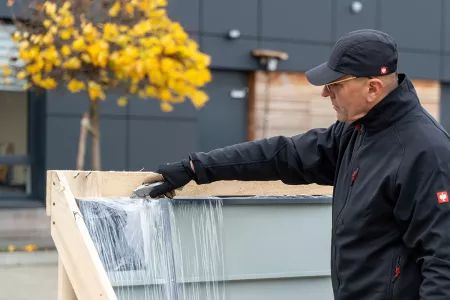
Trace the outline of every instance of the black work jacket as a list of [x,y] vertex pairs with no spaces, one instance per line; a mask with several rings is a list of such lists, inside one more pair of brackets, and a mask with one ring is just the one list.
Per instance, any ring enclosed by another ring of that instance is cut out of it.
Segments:
[[222,180],[280,180],[288,184],[317,184],[334,186],[332,215],[331,268],[332,284],[336,300],[364,299],[369,300],[450,300],[450,204],[447,199],[450,188],[450,136],[422,107],[412,83],[404,74],[399,74],[399,86],[357,122],[350,124],[337,122],[328,128],[314,129],[292,137],[279,136],[238,144],[204,153],[199,152],[189,155],[194,164],[198,184]]

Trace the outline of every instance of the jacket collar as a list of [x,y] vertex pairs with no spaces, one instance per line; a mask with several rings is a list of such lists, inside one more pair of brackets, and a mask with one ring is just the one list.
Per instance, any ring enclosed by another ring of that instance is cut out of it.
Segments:
[[398,81],[399,85],[395,89],[376,105],[363,117],[353,124],[358,127],[360,123],[367,133],[375,133],[381,131],[394,123],[402,117],[414,107],[420,103],[414,87],[412,83],[405,74],[398,74]]

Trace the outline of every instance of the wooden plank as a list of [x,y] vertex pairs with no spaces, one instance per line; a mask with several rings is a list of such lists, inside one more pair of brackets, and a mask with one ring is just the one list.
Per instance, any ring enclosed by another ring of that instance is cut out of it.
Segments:
[[52,209],[51,201],[52,185],[50,184],[51,182],[52,171],[47,171],[46,174],[46,215],[50,217],[51,215],[51,207]]
[[181,192],[177,192],[178,197],[198,197],[201,195],[229,196],[254,195],[266,196],[301,195],[331,195],[334,187],[328,186],[322,186],[314,184],[308,185],[286,185],[278,181],[254,182],[246,182],[228,181],[226,182],[216,182],[205,185],[187,184]]
[[[51,202],[52,206],[51,215],[51,234],[56,246],[67,276],[63,273],[60,277],[58,293],[70,293],[67,285],[71,284],[78,299],[87,299],[116,300],[117,298],[105,271],[102,264],[91,237],[84,222],[66,177],[67,173],[55,171],[48,171],[51,181],[46,184],[52,184],[51,191]],[[91,196],[89,197],[102,196],[101,191],[97,183],[102,174],[91,174],[83,179],[85,184],[92,184],[92,186],[74,186],[79,196]],[[66,294],[61,299],[72,299],[71,296]],[[87,179],[91,176],[94,179]]]
[[435,80],[414,79],[411,80],[416,88],[429,88],[433,90],[439,90],[440,88],[440,82]]
[[[309,114],[305,113],[302,114],[297,112],[272,111],[267,116],[269,128],[289,128],[294,129],[303,127],[308,126],[310,122],[310,118]],[[255,113],[257,117],[255,118],[255,122],[254,126],[257,128],[262,126],[264,122],[264,112],[259,110],[258,109]]]
[[440,90],[441,90],[439,81],[425,80],[412,80],[419,98],[422,105],[432,116],[438,120],[440,119],[440,97],[441,99]]
[[77,299],[76,295],[66,271],[61,258],[62,257],[58,256],[58,284],[57,299],[60,300],[77,300]]
[[[258,181],[222,181],[201,185],[197,185],[194,181],[190,181],[181,191],[177,191],[177,196],[181,197],[188,196],[206,197],[209,196],[217,196],[229,194],[236,195],[310,195],[330,194],[332,187],[315,185],[287,185],[279,181],[260,182]],[[142,183],[143,179],[153,172],[132,172],[108,171],[104,172],[100,171],[60,171],[67,177],[70,187],[79,193],[73,192],[73,196],[78,199],[95,196],[95,194],[91,191],[87,194],[80,193],[84,189],[76,186],[83,186],[83,184],[89,184],[85,178],[88,173],[92,173],[88,176],[96,175],[98,179],[90,182],[95,182],[95,186],[102,192],[98,193],[103,197],[126,197],[131,195],[133,190]],[[79,176],[75,177],[79,172]]]
[[267,49],[257,49],[252,51],[252,55],[263,59],[270,57],[277,58],[281,60],[287,60],[289,56],[286,52],[273,50]]
[[[290,98],[278,98],[274,99],[271,99],[271,102],[269,104],[269,109],[271,112],[274,111],[279,111],[300,112],[298,113],[308,112],[310,108],[310,103],[306,101],[292,99]],[[256,102],[252,109],[256,111],[262,112],[263,111],[265,107],[263,102],[259,101],[260,102]]]
[[[293,130],[294,129],[284,128],[270,128],[268,132],[267,133],[267,137],[280,136],[286,136],[291,137],[307,131],[309,129],[305,128],[301,128]],[[255,135],[262,138],[263,134],[263,128],[256,128]]]
[[[80,196],[92,197],[101,196],[98,182],[100,177],[99,174],[93,174],[93,176],[88,176],[91,174],[87,171],[84,175],[80,177],[75,175],[65,179],[69,179],[68,182],[72,182],[72,184],[69,183],[72,194],[72,196],[74,191],[78,198]],[[77,298],[63,263],[61,258],[59,255],[58,264],[59,262],[58,275],[58,296],[58,300],[76,300]],[[79,179],[73,182],[75,178]],[[79,173],[76,174],[80,175]]]
[[[51,212],[51,206],[50,204],[52,195],[48,192],[51,190],[49,176],[50,178],[52,173],[58,171],[64,174],[68,183],[71,188],[73,196],[76,198],[97,197],[95,196],[109,197],[114,196],[116,197],[129,196],[135,188],[141,184],[148,172],[130,172],[88,171],[66,170],[53,170],[47,172],[47,211]],[[91,187],[87,191],[85,187],[92,184],[94,185],[95,189]]]
[[[294,97],[303,94],[317,98],[321,98],[321,93],[323,88],[319,86],[313,86],[307,81],[306,76],[302,73],[278,72],[273,72],[271,75],[271,83],[269,93],[271,97],[275,97],[281,94],[284,95]],[[258,96],[265,94],[265,87],[267,76],[263,71],[257,71],[257,73],[255,85],[255,89]]]
[[74,174],[66,173],[65,178],[70,187],[72,194],[75,198],[82,197],[102,197],[102,176],[101,172],[88,172],[78,173]]
[[335,115],[331,116],[327,116],[325,115],[323,116],[315,116],[310,119],[312,119],[310,125],[311,128],[327,128],[334,124],[336,120],[336,116]]
[[439,121],[440,113],[440,105],[436,104],[426,104],[428,105],[423,105],[425,110],[431,114],[435,119]]
[[247,134],[247,140],[253,140],[254,138],[255,111],[256,95],[255,85],[256,75],[255,73],[250,73],[249,80],[249,86],[248,103],[248,107],[247,111],[248,115]]
[[130,196],[135,188],[141,184],[142,184],[144,178],[152,172],[139,172],[93,171],[60,170],[57,172],[62,172],[65,176],[68,183],[75,198],[107,197],[122,197]]
[[[326,99],[321,96],[321,90],[313,89],[307,86],[301,86],[301,85],[294,88],[289,86],[279,87],[275,87],[271,86],[269,90],[269,94],[271,98],[285,98],[301,100],[306,101],[312,101],[312,99]],[[262,87],[256,91],[256,96],[259,98],[264,97],[265,91]]]
[[319,124],[328,123],[331,118],[335,116],[329,101],[324,99],[321,95],[322,88],[311,85],[307,80],[305,75],[301,73],[279,72],[273,72],[270,76],[270,88],[266,89],[268,75],[262,71],[258,71],[253,74],[255,79],[251,87],[255,93],[255,97],[254,102],[251,108],[253,117],[250,121],[248,129],[253,131],[253,140],[263,138],[263,127],[265,116],[264,112],[266,93],[269,95],[268,115],[268,126],[266,136],[283,135],[292,135],[301,133],[312,128],[312,123],[317,123],[316,118],[321,118]]
[[[265,71],[256,71],[254,74],[254,80],[251,87],[254,91],[254,97],[252,107],[253,112],[249,112],[254,118],[250,120],[249,129],[254,132],[248,135],[255,140],[263,137],[260,123],[261,124],[264,117],[263,113],[265,96],[267,92],[269,97],[268,128],[267,136],[291,134],[297,130],[300,134],[302,129],[307,130],[318,127],[327,127],[336,121],[336,113],[332,108],[328,98],[323,98],[321,94],[323,87],[312,86],[308,81],[304,73],[286,72],[272,72],[270,76],[270,88],[266,91],[266,84],[268,76]],[[423,80],[411,79],[414,85],[420,100],[424,108],[434,117],[439,121],[440,109],[440,85],[439,81],[431,80]],[[296,116],[298,120],[306,120],[300,125],[295,120]]]

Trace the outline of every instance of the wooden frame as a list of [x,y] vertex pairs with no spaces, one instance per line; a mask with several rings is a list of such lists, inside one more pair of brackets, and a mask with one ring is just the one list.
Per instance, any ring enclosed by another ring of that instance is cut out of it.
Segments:
[[[144,177],[152,173],[146,172],[71,171],[49,170],[47,174],[47,214],[51,219],[51,234],[56,246],[59,255],[58,280],[58,300],[95,299],[117,300],[117,298],[86,227],[75,199],[102,197],[125,197],[131,195],[133,189],[141,184]],[[198,185],[192,182],[185,186],[178,195],[184,197],[250,195],[323,195],[332,193],[332,187],[327,187],[314,185],[302,186],[286,185],[278,181],[270,182],[245,182],[227,181],[225,182],[217,182],[205,185]]]

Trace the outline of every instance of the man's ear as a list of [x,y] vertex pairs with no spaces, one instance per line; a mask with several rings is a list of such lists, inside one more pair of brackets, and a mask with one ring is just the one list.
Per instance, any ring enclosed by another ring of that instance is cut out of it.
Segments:
[[384,82],[381,80],[377,78],[371,78],[373,79],[369,79],[368,85],[369,83],[369,89],[368,93],[369,97],[369,101],[374,101],[379,98],[382,94],[384,89]]

